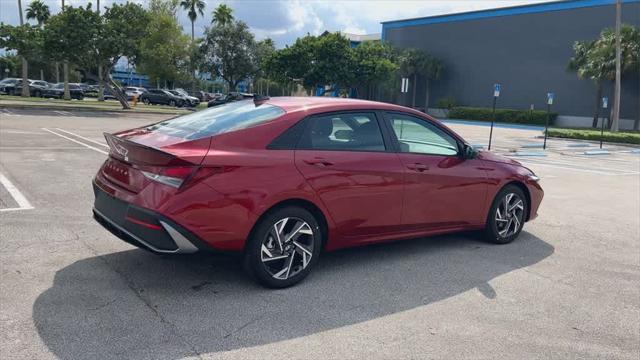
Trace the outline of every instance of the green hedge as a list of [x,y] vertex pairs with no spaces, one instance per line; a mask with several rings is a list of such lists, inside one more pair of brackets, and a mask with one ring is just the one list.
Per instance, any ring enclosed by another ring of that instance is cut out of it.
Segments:
[[[547,117],[547,112],[538,110],[531,111],[527,110],[501,109],[495,109],[495,122],[526,124],[545,125]],[[458,107],[454,107],[449,113],[449,118],[452,119],[474,120],[481,121],[492,121],[493,117],[492,108]],[[557,117],[557,113],[550,113],[550,125],[552,125]]]
[[[548,136],[553,137],[578,139],[600,141],[600,130],[592,129],[577,129],[555,128],[550,128],[548,132]],[[613,133],[605,130],[603,137],[605,142],[636,144],[640,144],[640,132],[622,131]]]

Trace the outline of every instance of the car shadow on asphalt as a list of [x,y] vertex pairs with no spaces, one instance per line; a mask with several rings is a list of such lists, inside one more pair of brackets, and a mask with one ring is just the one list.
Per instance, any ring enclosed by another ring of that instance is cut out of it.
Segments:
[[297,338],[366,321],[429,304],[475,289],[490,299],[500,297],[500,291],[489,286],[489,281],[499,276],[535,264],[555,252],[551,245],[525,231],[515,242],[505,245],[493,245],[481,242],[466,234],[412,240],[325,253],[311,275],[302,283],[289,289],[269,290],[254,284],[243,272],[238,258],[196,255],[192,256],[160,257],[141,250],[131,250],[80,260],[57,272],[52,286],[38,297],[33,307],[33,321],[44,344],[60,359],[159,358],[173,359],[260,345]]

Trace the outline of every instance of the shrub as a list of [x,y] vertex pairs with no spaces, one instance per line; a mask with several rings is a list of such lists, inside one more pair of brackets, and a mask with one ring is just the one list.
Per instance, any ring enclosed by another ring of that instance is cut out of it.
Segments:
[[[577,129],[555,128],[549,128],[548,136],[553,137],[579,139],[596,141],[600,141],[601,133],[600,135],[600,130],[592,129]],[[636,144],[640,144],[640,132],[623,131],[619,132],[615,132],[605,131],[602,139],[606,142]]]
[[[538,110],[531,111],[529,110],[502,109],[495,109],[495,121],[498,122],[511,123],[526,124],[545,125],[547,118],[547,112]],[[492,108],[457,107],[454,107],[449,114],[449,118],[456,119],[483,121],[492,121],[493,117]],[[557,113],[550,113],[549,125],[553,124],[557,116]]]
[[454,97],[448,96],[450,97],[442,98],[438,99],[436,103],[437,108],[449,110],[449,111],[456,106],[456,102]]

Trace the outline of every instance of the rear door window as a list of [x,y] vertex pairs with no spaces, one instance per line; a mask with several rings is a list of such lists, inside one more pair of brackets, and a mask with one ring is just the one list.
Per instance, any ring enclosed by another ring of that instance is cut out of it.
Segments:
[[308,123],[299,148],[305,149],[324,150],[355,151],[385,151],[385,146],[380,128],[374,114],[372,113],[339,113],[325,115],[315,116],[306,120]]
[[251,100],[246,100],[226,104],[168,120],[149,126],[148,130],[161,132],[166,134],[191,140],[239,130],[255,126],[276,119],[286,112],[279,107],[265,103],[261,104],[256,104]]

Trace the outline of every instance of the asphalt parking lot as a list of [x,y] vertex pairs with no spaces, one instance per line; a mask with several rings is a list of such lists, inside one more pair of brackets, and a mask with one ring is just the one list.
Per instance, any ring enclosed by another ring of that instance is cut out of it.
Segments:
[[[237,258],[203,256],[161,257],[133,248],[105,231],[91,219],[92,196],[91,179],[107,155],[102,133],[126,129],[160,120],[167,115],[136,115],[135,119],[121,114],[14,110],[0,110],[0,355],[3,359],[180,359],[184,358],[229,359],[384,359],[525,358],[638,359],[640,352],[640,155],[626,147],[606,145],[612,153],[605,156],[583,155],[594,144],[552,139],[546,155],[517,158],[540,175],[546,193],[537,220],[526,224],[521,237],[511,244],[499,246],[483,243],[470,234],[419,239],[323,254],[319,266],[306,281],[290,289],[272,291],[257,286],[243,274]],[[525,144],[541,142],[539,129],[495,128],[493,151],[508,154]],[[489,127],[455,123],[450,126],[473,143],[486,144]]]

